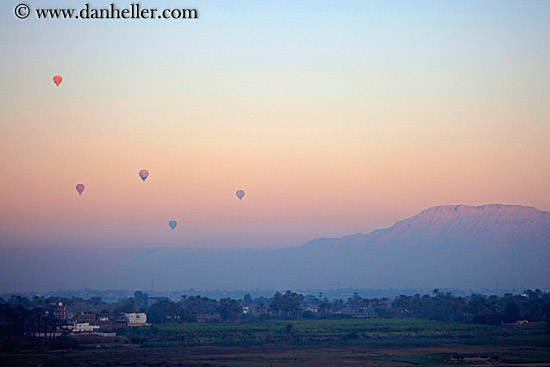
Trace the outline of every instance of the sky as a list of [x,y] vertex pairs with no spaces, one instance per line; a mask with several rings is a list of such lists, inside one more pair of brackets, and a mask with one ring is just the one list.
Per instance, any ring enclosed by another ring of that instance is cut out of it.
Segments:
[[[383,228],[432,206],[450,204],[477,205],[491,203],[521,204],[550,211],[550,1],[140,1],[142,7],[197,7],[199,20],[19,20],[12,14],[18,0],[0,3],[0,247],[155,247],[230,248],[296,246],[318,237],[336,237]],[[29,6],[82,7],[87,2],[99,7],[109,2],[28,0]],[[148,168],[150,177],[143,183],[137,173]],[[79,182],[87,186],[81,197],[74,188]],[[51,78],[60,74],[64,80],[57,88]],[[247,193],[241,202],[234,194],[239,188]],[[179,222],[174,232],[167,225],[171,219]],[[115,2],[119,8],[130,6],[127,0]]]

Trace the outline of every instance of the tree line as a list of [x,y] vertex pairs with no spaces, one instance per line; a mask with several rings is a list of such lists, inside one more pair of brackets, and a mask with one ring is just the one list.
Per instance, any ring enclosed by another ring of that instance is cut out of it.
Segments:
[[448,292],[441,292],[436,289],[430,294],[409,296],[403,295],[393,298],[364,298],[356,293],[347,299],[328,299],[321,294],[315,295],[305,295],[290,291],[276,293],[271,297],[263,297],[253,298],[249,293],[239,300],[228,298],[214,299],[206,297],[183,295],[180,300],[159,299],[150,306],[145,307],[148,303],[146,293],[138,292],[130,299],[126,306],[127,310],[139,310],[147,313],[148,320],[154,323],[179,322],[195,322],[206,315],[210,316],[207,321],[247,322],[260,321],[266,319],[281,319],[286,320],[299,319],[346,318],[413,318],[448,321],[470,322],[497,325],[503,323],[512,323],[520,320],[535,321],[547,321],[550,316],[550,293],[539,290],[528,290],[521,294],[507,294],[503,296],[475,294],[465,297],[455,296]]
[[[403,295],[393,298],[364,298],[356,293],[347,299],[326,299],[321,292],[317,295],[305,295],[290,291],[276,293],[271,297],[262,297],[254,298],[248,293],[241,299],[224,298],[216,299],[196,295],[192,296],[182,295],[178,301],[160,297],[150,299],[146,292],[135,292],[133,297],[120,301],[116,308],[116,312],[145,312],[149,322],[158,323],[203,321],[208,322],[250,322],[272,319],[291,320],[296,319],[349,318],[413,318],[448,321],[473,322],[483,324],[492,324],[511,323],[519,320],[536,321],[547,321],[550,316],[550,293],[539,290],[528,290],[520,294],[507,294],[503,296],[475,294],[465,297],[457,296],[435,289],[432,294],[417,295],[411,296]],[[0,335],[12,337],[27,335],[53,335],[56,329],[63,321],[55,318],[53,313],[56,303],[61,302],[70,308],[71,304],[84,303],[97,310],[108,304],[96,297],[86,300],[79,298],[40,297],[36,296],[31,299],[14,295],[6,300],[0,298]]]

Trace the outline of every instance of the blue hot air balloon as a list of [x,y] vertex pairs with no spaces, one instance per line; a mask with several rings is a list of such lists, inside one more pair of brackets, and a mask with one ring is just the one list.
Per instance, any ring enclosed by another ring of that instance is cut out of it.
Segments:
[[174,230],[177,225],[177,222],[173,220],[171,221],[169,221],[169,225],[172,230]]
[[238,190],[237,192],[236,190],[236,196],[240,199],[238,200],[242,200],[243,196],[244,198],[245,192],[242,190]]
[[143,169],[139,171],[139,177],[144,181],[145,181],[149,174],[148,170],[144,169]]

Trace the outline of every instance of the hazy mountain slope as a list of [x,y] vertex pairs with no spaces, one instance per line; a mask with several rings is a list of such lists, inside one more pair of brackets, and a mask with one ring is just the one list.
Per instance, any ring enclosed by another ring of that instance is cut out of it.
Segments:
[[412,217],[395,223],[392,227],[372,232],[368,234],[360,234],[334,239],[319,239],[311,241],[304,245],[309,247],[317,245],[326,246],[349,246],[366,245],[370,243],[409,243],[419,241],[432,244],[459,243],[465,245],[472,244],[482,246],[491,246],[502,249],[517,246],[523,244],[526,248],[550,246],[550,212],[541,211],[536,208],[516,205],[491,204],[478,206],[456,205],[438,206],[427,209]]
[[450,284],[461,287],[472,287],[483,284],[489,288],[498,281],[502,284],[519,287],[531,284],[550,286],[550,274],[547,263],[550,258],[550,213],[525,206],[493,204],[478,206],[439,206],[428,209],[413,217],[397,222],[391,228],[375,231],[366,235],[360,234],[303,245],[311,250],[333,251],[347,258],[349,269],[364,268],[362,272],[336,268],[332,275],[349,274],[356,279],[363,278],[365,283],[386,283],[398,286],[417,284]]
[[373,232],[365,236],[365,240],[392,241],[410,241],[419,240],[435,242],[442,242],[450,240],[454,242],[471,243],[488,246],[507,247],[523,244],[528,245],[550,245],[550,213],[537,210],[536,208],[516,205],[510,205],[492,204],[494,205],[470,206],[463,205],[453,206],[439,206],[428,209],[413,217],[398,222],[388,229]]
[[146,289],[154,277],[157,289],[207,288],[211,289],[292,288],[321,288],[334,287],[338,281],[341,285],[364,288],[447,287],[469,288],[494,287],[497,280],[502,287],[521,288],[550,288],[550,213],[530,207],[494,204],[479,206],[440,206],[427,209],[415,216],[395,223],[392,227],[367,234],[357,234],[335,239],[321,238],[295,248],[234,250],[211,250],[176,248],[134,249],[0,249],[0,291],[69,288],[119,288]]

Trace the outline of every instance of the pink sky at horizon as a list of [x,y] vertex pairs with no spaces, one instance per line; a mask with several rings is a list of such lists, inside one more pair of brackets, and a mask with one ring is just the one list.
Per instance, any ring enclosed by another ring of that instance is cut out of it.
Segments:
[[[512,2],[499,14],[489,5],[452,3],[459,11],[419,3],[415,10],[403,6],[347,4],[356,8],[353,18],[341,13],[329,18],[311,8],[310,16],[287,19],[280,24],[265,16],[265,4],[258,9],[242,7],[243,19],[222,17],[221,3],[200,4],[206,16],[195,23],[121,24],[125,31],[115,32],[112,23],[76,24],[69,35],[67,23],[7,20],[0,29],[15,34],[0,50],[12,57],[2,62],[0,162],[3,175],[0,185],[0,246],[229,247],[296,246],[318,237],[336,237],[388,227],[431,206],[451,204],[476,205],[498,203],[526,205],[550,211],[550,68],[550,33],[544,17],[536,15],[548,11],[548,4]],[[143,183],[138,176],[139,169],[149,169],[150,177]],[[74,190],[77,182],[87,185],[82,197]],[[247,192],[241,203],[234,194],[239,188]],[[52,81],[54,74],[64,77],[59,88]],[[169,230],[168,220],[178,220],[176,231]],[[265,44],[252,30],[261,31]],[[11,11],[4,3],[0,10]]]

